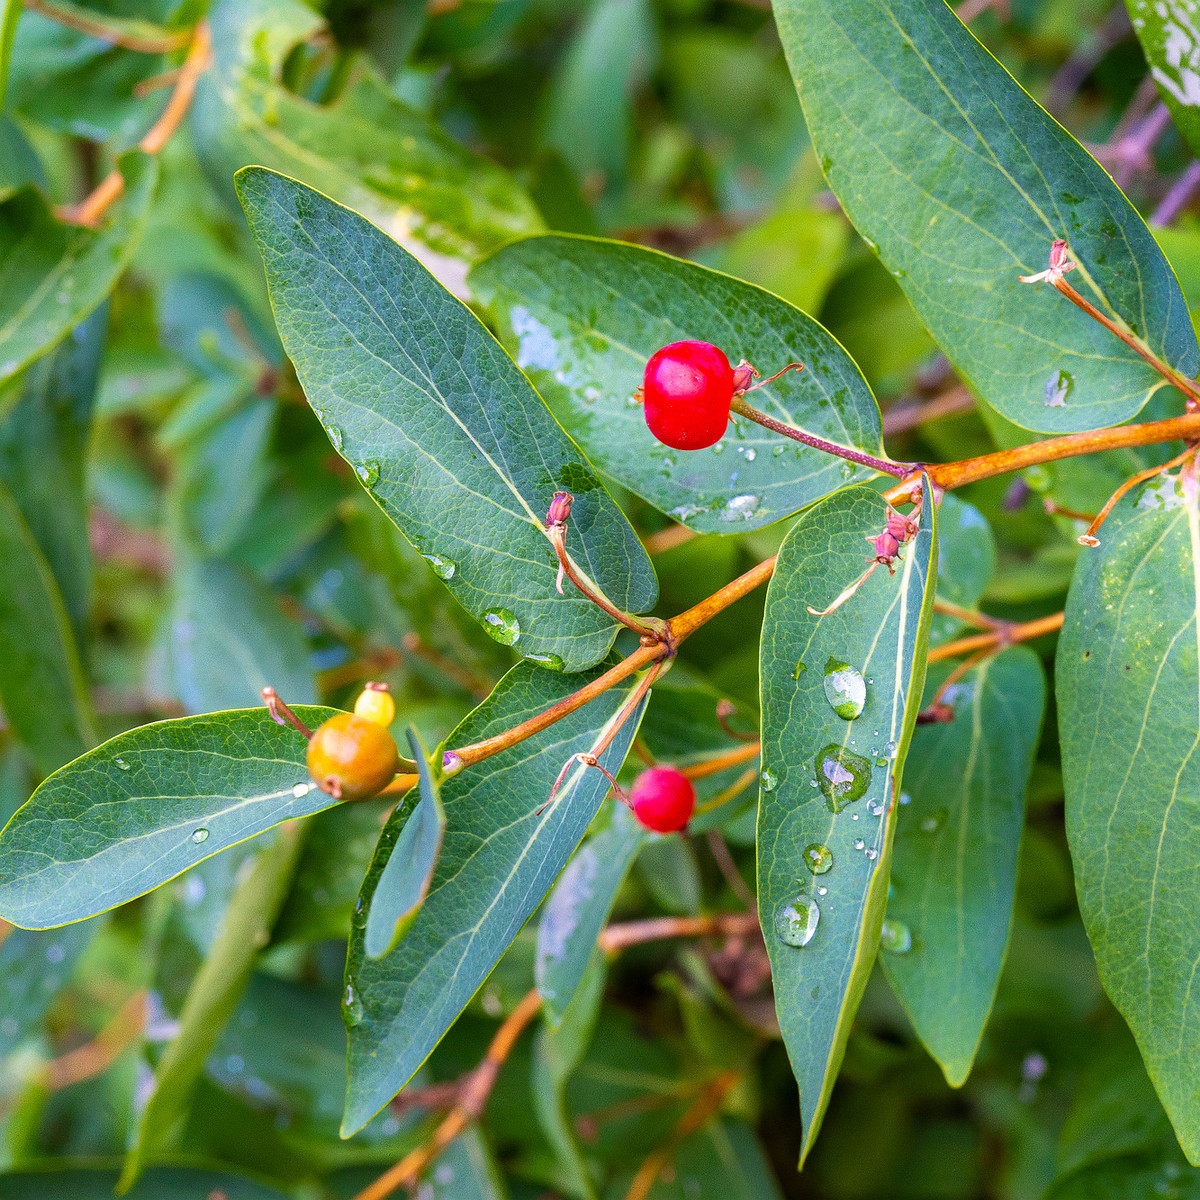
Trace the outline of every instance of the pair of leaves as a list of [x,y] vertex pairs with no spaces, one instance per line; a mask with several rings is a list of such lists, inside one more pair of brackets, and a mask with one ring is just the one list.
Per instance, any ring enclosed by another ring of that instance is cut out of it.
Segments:
[[589,666],[608,652],[616,632],[614,621],[572,589],[562,596],[556,589],[557,561],[544,529],[545,514],[556,490],[570,490],[576,498],[570,521],[569,549],[578,564],[622,610],[638,612],[651,607],[657,594],[653,570],[635,534],[575,444],[562,432],[526,379],[477,319],[399,245],[369,222],[299,183],[260,168],[248,168],[238,176],[239,193],[265,263],[277,323],[306,394],[339,453],[350,462],[374,499],[432,565],[459,602],[499,641],[546,665],[573,671]]
[[1068,833],[1082,915],[1105,989],[1132,1029],[1151,1077],[1190,1162],[1200,1165],[1200,1013],[1193,984],[1200,955],[1200,920],[1192,903],[1200,845],[1200,516],[1195,480],[1166,475],[1129,494],[1112,512],[1101,531],[1101,546],[1079,555],[1055,665]]
[[[937,557],[936,511],[930,499],[924,504],[917,536],[904,550],[893,578],[880,567],[842,607],[822,618],[807,611],[824,607],[863,570],[865,539],[883,528],[890,508],[876,492],[850,487],[804,512],[783,543],[768,591],[761,647],[762,777],[758,825],[759,914],[771,963],[779,1025],[799,1084],[803,1133],[801,1163],[814,1142],[844,1052],[853,1016],[872,967],[883,918],[900,780],[921,697]],[[846,720],[835,711],[826,678],[834,663],[856,669],[866,690],[860,716]]]
[[1147,363],[1050,288],[1022,285],[1017,277],[1044,270],[1052,240],[1064,237],[1081,268],[1071,278],[1087,296],[1173,366],[1191,376],[1200,364],[1200,353],[1178,282],[1142,220],[1097,162],[1031,99],[940,0],[777,0],[776,21],[822,167],[845,212],[878,253],[963,379],[1000,413],[1024,429],[1062,433],[1116,424],[1136,415],[1161,379]]

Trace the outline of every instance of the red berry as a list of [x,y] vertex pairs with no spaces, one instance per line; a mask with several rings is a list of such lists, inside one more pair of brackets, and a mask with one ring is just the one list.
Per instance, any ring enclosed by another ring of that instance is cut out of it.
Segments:
[[694,811],[695,803],[695,791],[691,781],[676,769],[669,767],[655,767],[645,771],[636,781],[631,792],[631,808],[637,820],[646,828],[661,833],[677,832],[685,828]]
[[647,363],[642,388],[645,419],[650,430],[659,441],[675,449],[694,450],[714,445],[726,432],[734,386],[734,372],[725,354],[717,346],[701,341],[679,341],[660,348]]

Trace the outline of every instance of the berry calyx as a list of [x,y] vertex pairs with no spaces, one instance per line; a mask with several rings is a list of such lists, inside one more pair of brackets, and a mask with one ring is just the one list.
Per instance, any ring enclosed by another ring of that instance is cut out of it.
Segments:
[[636,780],[632,789],[629,805],[636,819],[645,827],[656,832],[665,833],[677,832],[685,828],[695,809],[695,790],[690,780],[674,767],[655,767],[647,770]]
[[708,342],[690,340],[672,343],[659,349],[647,363],[642,388],[644,414],[649,429],[660,442],[675,449],[695,450],[714,445],[725,434],[736,383],[735,373],[723,351]]
[[312,736],[306,753],[309,773],[320,789],[340,800],[361,800],[375,795],[392,781],[400,764],[395,740],[383,725],[353,713],[339,713],[322,724]]
[[395,703],[385,683],[368,682],[355,704],[354,711],[356,715],[386,728],[390,726],[395,717],[396,710]]

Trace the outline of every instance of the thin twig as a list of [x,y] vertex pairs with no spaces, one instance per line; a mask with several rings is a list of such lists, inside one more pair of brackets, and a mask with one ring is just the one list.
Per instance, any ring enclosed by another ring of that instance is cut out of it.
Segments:
[[734,895],[749,909],[753,909],[757,903],[757,898],[740,873],[724,838],[718,829],[709,829],[706,834],[706,840],[713,858]]
[[972,654],[978,650],[997,648],[1030,640],[1058,630],[1063,626],[1064,612],[1060,612],[1026,622],[1010,624],[991,632],[966,637],[929,650],[928,661],[933,662],[968,654]]
[[1182,463],[1197,452],[1198,446],[1192,443],[1185,450],[1162,465],[1149,468],[1136,474],[1118,487],[1100,511],[1092,520],[1086,531],[1077,538],[1079,544],[1088,547],[1094,547],[1100,544],[1096,535],[1111,511],[1125,494],[1134,487],[1153,478]]
[[154,34],[137,34],[127,27],[107,22],[102,16],[92,14],[73,5],[60,5],[47,0],[24,0],[24,7],[61,25],[119,47],[150,54],[168,53],[187,45],[192,35],[192,30],[166,31]]
[[683,525],[672,525],[648,535],[642,540],[646,550],[651,556],[663,553],[698,536],[694,531]]
[[890,407],[882,416],[882,429],[885,437],[909,430],[927,422],[951,415],[972,410],[975,406],[974,398],[965,385],[958,385],[937,396],[919,403],[907,403]]
[[1168,226],[1191,203],[1200,187],[1200,159],[1193,159],[1168,191],[1149,219],[1150,224],[1156,226]]
[[721,771],[759,756],[761,752],[761,741],[756,737],[752,742],[748,742],[734,749],[708,759],[678,768],[685,777],[694,780],[708,777]]
[[759,770],[755,767],[750,767],[731,785],[708,800],[697,805],[695,811],[695,815],[703,815],[720,807],[736,798],[759,779]]
[[935,599],[933,606],[934,612],[954,617],[968,624],[985,629],[998,629],[1004,626],[1005,622],[1001,619],[945,601]]
[[139,1039],[145,1026],[147,1011],[147,995],[143,989],[128,998],[108,1023],[94,1039],[52,1060],[45,1065],[43,1074],[44,1084],[48,1090],[54,1091],[99,1075],[109,1068],[120,1054]]

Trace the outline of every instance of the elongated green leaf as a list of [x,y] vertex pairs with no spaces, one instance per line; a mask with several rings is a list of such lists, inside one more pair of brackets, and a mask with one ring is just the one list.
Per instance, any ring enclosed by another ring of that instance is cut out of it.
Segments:
[[409,726],[408,739],[419,773],[419,801],[401,828],[389,823],[380,838],[380,854],[388,840],[393,845],[371,894],[364,932],[364,948],[369,958],[378,959],[391,952],[410,926],[428,892],[441,848],[446,822],[438,785],[431,771],[428,752],[415,728]]
[[[343,1134],[356,1132],[407,1083],[479,987],[550,888],[593,819],[610,785],[600,771],[574,764],[552,805],[547,804],[554,781],[571,755],[586,752],[610,724],[633,685],[613,689],[537,735],[445,781],[440,789],[448,823],[432,886],[410,930],[394,952],[380,961],[366,958],[361,930],[353,930],[348,954],[344,1009],[349,1031],[349,1080]],[[583,683],[521,664],[503,678],[489,698],[452,734],[450,745],[470,744],[506,730],[552,705]],[[627,721],[599,762],[613,774],[619,769],[640,721],[640,709]],[[384,863],[378,853],[364,884],[363,896],[366,906]]]
[[[912,801],[900,810],[891,874],[894,891],[887,903],[888,928],[881,957],[886,974],[918,1033],[953,1087],[963,1084],[970,1070],[991,1009],[1008,942],[1024,818],[1025,792],[1039,736],[1045,700],[1045,684],[1040,660],[1026,647],[1014,646],[983,662],[942,696],[955,712],[952,723],[919,727],[914,736],[905,771],[905,791]],[[925,702],[929,702],[952,668],[948,663],[929,671]]]
[[0,7],[0,112],[3,111],[11,53],[17,25],[23,6],[22,0],[4,0]]
[[[801,1163],[813,1144],[844,1052],[850,1026],[873,962],[883,916],[900,778],[921,697],[936,564],[936,531],[932,504],[925,504],[918,536],[904,549],[893,578],[882,567],[838,610],[822,618],[808,613],[807,606],[822,609],[863,570],[865,538],[883,529],[889,509],[880,496],[867,488],[851,488],[834,495],[803,514],[784,541],[768,591],[761,647],[762,779],[758,824],[759,913],[771,962],[778,1020],[798,1082],[804,1131]],[[828,695],[826,675],[856,669],[865,688],[860,716],[848,720],[837,714]]]
[[0,699],[13,730],[29,750],[41,773],[49,773],[95,744],[95,737],[89,700],[70,621],[57,586],[25,520],[4,484],[0,481]]
[[1117,505],[1101,530],[1101,547],[1081,552],[1071,587],[1056,662],[1057,697],[1068,832],[1081,910],[1104,987],[1134,1033],[1152,1079],[1189,1160],[1200,1165],[1200,1013],[1192,984],[1200,955],[1200,924],[1192,898],[1200,843],[1200,757],[1197,753],[1200,719],[1200,519],[1195,486],[1167,476],[1132,492]]
[[681,339],[704,339],[720,346],[734,363],[744,356],[767,377],[794,360],[806,364],[753,394],[757,407],[834,443],[883,455],[879,409],[858,368],[833,337],[809,316],[760,288],[650,250],[602,240],[554,235],[527,239],[505,248],[472,270],[472,283],[489,302],[511,351],[595,461],[631,490],[697,531],[731,533],[768,525],[842,485],[852,473],[849,464],[735,418],[725,439],[710,449],[683,453],[667,449],[650,434],[641,409],[632,399],[650,356],[663,345]]
[[557,1026],[574,997],[595,951],[596,941],[607,920],[617,893],[645,839],[645,831],[623,804],[615,804],[610,824],[578,849],[545,902],[539,921],[535,973],[549,1027]]
[[1191,0],[1125,0],[1131,20],[1160,94],[1170,110],[1174,123],[1195,153],[1200,153],[1200,14]]
[[126,182],[125,194],[115,203],[98,232],[56,221],[41,194],[33,187],[25,188],[0,204],[0,384],[52,349],[104,301],[131,257],[145,225],[157,175],[156,159],[132,150],[117,161]]
[[1083,430],[1117,423],[1137,414],[1161,378],[1131,350],[1048,286],[1024,285],[1017,278],[1044,270],[1052,240],[1064,237],[1081,268],[1071,278],[1100,308],[1122,322],[1158,354],[1190,376],[1200,363],[1196,340],[1176,278],[1141,219],[1095,160],[1023,92],[941,0],[776,0],[774,13],[814,142],[830,185],[859,231],[871,241],[958,372],[995,409],[1022,428],[1048,432]]
[[[107,310],[102,307],[72,332],[57,348],[0,391],[0,479],[8,486],[50,568],[60,590],[78,646],[82,644],[90,591],[90,554],[88,542],[85,473],[93,403],[107,326]],[[5,392],[16,392],[15,402],[6,410]]]
[[221,931],[191,984],[179,1021],[179,1029],[156,1068],[152,1091],[140,1115],[117,1188],[127,1193],[145,1169],[170,1142],[187,1109],[189,1096],[250,978],[255,961],[268,942],[271,928],[286,896],[299,856],[304,826],[298,820],[283,825],[274,836],[274,844],[262,849],[232,894]]
[[[80,920],[135,898],[224,849],[290,819],[321,811],[337,802],[310,782],[305,764],[306,744],[300,733],[276,725],[264,708],[219,713],[153,723],[117,736],[50,776],[0,834],[0,916],[24,928],[47,928]],[[295,711],[313,729],[335,713],[332,709],[305,707]]]
[[[246,1178],[220,1171],[186,1167],[164,1167],[149,1171],[136,1187],[127,1193],[129,1200],[196,1200],[200,1197],[223,1196],[228,1200],[285,1200],[285,1193]],[[44,1200],[51,1195],[57,1200],[111,1200],[120,1172],[107,1170],[61,1169],[24,1171],[3,1175],[3,1194],[6,1200]]]
[[468,259],[515,236],[536,232],[542,225],[536,209],[515,180],[498,166],[465,150],[423,114],[400,102],[382,80],[360,63],[343,93],[330,105],[316,105],[289,90],[281,80],[285,60],[294,47],[318,34],[325,22],[311,8],[295,0],[221,0],[210,13],[215,61],[197,88],[191,121],[206,167],[223,184],[247,164],[260,164],[295,176],[381,223],[402,242],[428,247],[435,254],[421,253],[448,284],[461,284],[465,270],[460,262],[440,258],[441,254]]
[[1178,1151],[1166,1149],[1155,1152],[1123,1157],[1085,1168],[1055,1182],[1044,1195],[1044,1200],[1144,1200],[1148,1197],[1164,1196],[1176,1200],[1200,1200],[1200,1171],[1186,1168]]
[[431,563],[455,596],[498,640],[539,661],[575,671],[596,662],[610,648],[617,628],[610,618],[572,589],[562,596],[556,589],[557,562],[542,524],[555,491],[565,488],[577,497],[570,521],[569,548],[581,567],[622,610],[643,612],[655,599],[654,573],[640,543],[576,446],[564,435],[526,380],[480,322],[412,257],[372,224],[299,183],[263,169],[249,168],[238,175],[239,192],[265,263],[277,322],[306,393],[339,452],[352,464],[378,504]]

